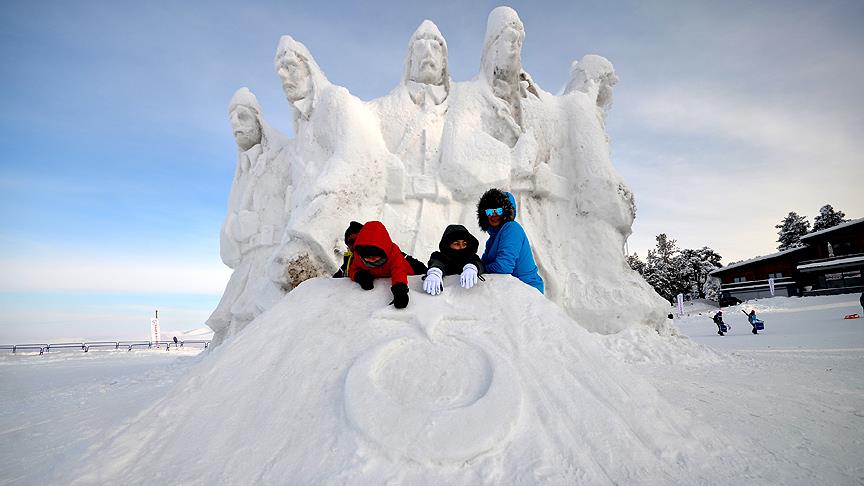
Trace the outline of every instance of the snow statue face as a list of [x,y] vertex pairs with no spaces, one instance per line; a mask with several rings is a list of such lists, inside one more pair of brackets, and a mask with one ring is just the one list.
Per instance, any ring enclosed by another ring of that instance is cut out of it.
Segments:
[[229,115],[232,128],[236,143],[244,151],[248,150],[257,144],[261,143],[261,127],[255,112],[247,106],[239,105],[232,108]]
[[586,55],[579,61],[574,61],[571,66],[570,73],[570,78],[564,92],[566,94],[575,91],[580,91],[586,93],[595,100],[598,107],[607,110],[611,107],[614,87],[619,80],[611,62],[602,56],[594,55]]
[[481,57],[481,71],[490,82],[495,78],[513,80],[521,70],[521,50],[524,37],[524,27],[516,11],[509,7],[501,6],[492,10],[488,16],[483,49]]
[[287,50],[277,62],[276,71],[282,82],[283,91],[289,101],[294,102],[301,100],[309,96],[312,89],[312,85],[310,73],[308,65],[306,61],[295,53]]
[[489,61],[493,62],[495,78],[510,78],[517,75],[521,69],[521,52],[524,36],[522,32],[508,25],[495,40],[490,48],[490,52]]
[[436,39],[431,37],[415,39],[411,46],[409,79],[415,82],[424,84],[439,85],[443,84],[445,73],[444,69],[445,63],[445,54],[443,45]]

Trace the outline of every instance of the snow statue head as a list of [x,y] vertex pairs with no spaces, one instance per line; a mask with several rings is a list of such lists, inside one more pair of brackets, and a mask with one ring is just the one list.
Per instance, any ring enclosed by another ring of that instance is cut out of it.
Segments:
[[236,143],[241,150],[246,151],[256,145],[261,143],[262,135],[262,128],[260,120],[260,107],[254,94],[248,88],[244,87],[237,90],[232,97],[229,106],[229,117]]
[[413,34],[409,42],[405,68],[404,80],[427,85],[440,86],[445,89],[445,94],[449,93],[450,77],[449,79],[447,44],[443,36],[435,24],[429,20],[424,20]]
[[509,7],[501,6],[492,10],[488,17],[483,51],[481,57],[481,71],[489,82],[495,79],[502,79],[509,80],[519,75],[521,71],[521,51],[525,34],[524,27],[516,11]]
[[608,59],[598,55],[586,55],[579,61],[575,61],[571,64],[570,73],[570,78],[564,93],[566,94],[576,91],[585,93],[594,100],[599,108],[607,110],[611,107],[612,101],[613,88],[618,81],[613,65]]
[[328,82],[324,74],[305,45],[295,40],[290,35],[285,35],[280,38],[274,61],[276,73],[280,77],[285,95],[295,109],[295,118],[302,116],[307,119],[314,105],[316,95]]

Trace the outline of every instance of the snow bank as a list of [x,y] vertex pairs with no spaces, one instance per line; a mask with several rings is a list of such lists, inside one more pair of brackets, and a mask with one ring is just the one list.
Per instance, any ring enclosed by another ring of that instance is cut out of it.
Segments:
[[321,278],[307,280],[237,335],[209,354],[160,402],[93,447],[74,473],[78,483],[197,483],[363,484],[393,482],[404,484],[532,484],[617,483],[640,484],[701,482],[718,481],[717,470],[735,473],[736,453],[722,441],[722,433],[693,424],[687,413],[661,398],[650,385],[636,377],[593,335],[532,288],[509,276],[490,275],[471,291],[458,287],[458,277],[446,277],[444,294],[435,298],[422,292],[420,278],[411,277],[411,301],[405,311],[392,308],[389,287],[379,282],[374,291],[364,292],[349,280]]

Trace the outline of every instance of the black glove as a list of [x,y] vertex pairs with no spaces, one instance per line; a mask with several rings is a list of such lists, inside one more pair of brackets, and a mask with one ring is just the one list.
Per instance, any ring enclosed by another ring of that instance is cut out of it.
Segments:
[[354,279],[364,290],[369,290],[373,289],[373,277],[369,271],[363,270],[359,270],[355,272]]
[[391,287],[391,291],[394,297],[393,302],[395,308],[400,309],[405,308],[407,305],[409,300],[408,293],[409,290],[407,284],[403,283],[399,283]]

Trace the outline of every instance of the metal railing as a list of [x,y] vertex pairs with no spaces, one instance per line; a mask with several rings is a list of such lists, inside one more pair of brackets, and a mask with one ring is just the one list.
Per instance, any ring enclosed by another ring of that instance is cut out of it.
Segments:
[[166,351],[170,350],[172,346],[176,348],[201,346],[205,349],[209,348],[211,340],[179,340],[176,342],[172,341],[95,341],[73,342],[49,343],[28,343],[22,344],[0,345],[0,350],[11,351],[14,355],[20,351],[34,351],[38,350],[40,355],[50,352],[53,348],[54,350],[71,349],[79,349],[86,353],[91,349],[112,349],[116,350],[125,349],[130,352],[133,348],[161,349],[164,345]]

